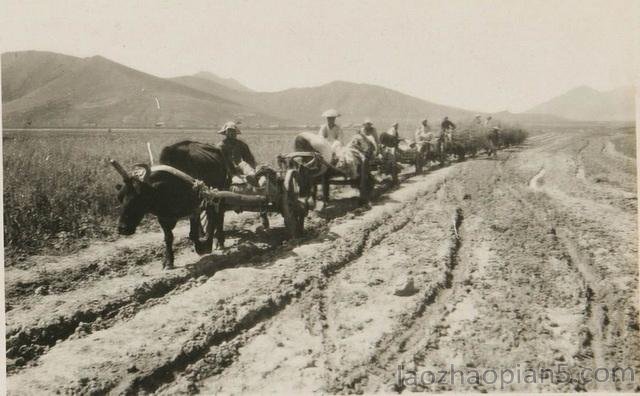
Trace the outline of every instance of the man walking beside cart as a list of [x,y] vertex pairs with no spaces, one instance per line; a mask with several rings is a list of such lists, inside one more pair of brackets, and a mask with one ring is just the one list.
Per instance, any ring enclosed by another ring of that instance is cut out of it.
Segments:
[[256,163],[254,156],[246,143],[236,137],[242,133],[235,122],[230,121],[225,123],[221,130],[217,132],[225,137],[219,145],[229,165],[231,165],[232,169],[230,169],[232,175],[238,175],[251,176],[255,173]]
[[[255,174],[257,164],[253,155],[248,145],[237,137],[241,132],[236,122],[227,121],[218,133],[224,136],[223,140],[219,145],[229,169],[231,191],[240,192],[246,192],[250,190],[254,190],[258,185]],[[262,210],[260,214],[262,224],[265,229],[269,228],[269,223],[266,210]]]

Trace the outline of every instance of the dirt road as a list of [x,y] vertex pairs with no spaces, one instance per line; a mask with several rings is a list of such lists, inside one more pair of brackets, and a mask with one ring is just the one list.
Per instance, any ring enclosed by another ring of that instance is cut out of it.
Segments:
[[[359,209],[348,191],[308,221],[308,237],[287,243],[276,216],[272,231],[245,232],[259,223],[254,215],[232,216],[230,248],[199,259],[183,239],[175,271],[160,271],[160,235],[145,235],[95,247],[52,264],[44,259],[7,270],[9,394],[68,392],[97,393],[223,393],[292,391],[307,393],[398,392],[416,390],[527,390],[531,391],[608,390],[638,390],[639,380],[597,382],[581,375],[586,369],[622,367],[640,368],[640,339],[637,308],[636,181],[634,159],[616,150],[617,131],[596,129],[535,134],[523,147],[502,150],[495,161],[481,157],[406,179],[399,188],[380,195],[369,209]],[[532,381],[468,380],[474,370],[482,374],[491,369],[521,369],[543,367],[566,373],[562,380],[550,381],[548,373]],[[465,380],[433,382],[423,373],[454,369],[464,371]]]

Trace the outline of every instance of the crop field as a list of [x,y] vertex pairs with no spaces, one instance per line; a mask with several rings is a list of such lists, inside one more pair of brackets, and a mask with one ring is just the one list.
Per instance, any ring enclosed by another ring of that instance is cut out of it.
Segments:
[[636,156],[636,136],[634,128],[628,128],[624,130],[624,134],[618,138],[613,140],[614,145],[616,150],[627,156],[635,158]]

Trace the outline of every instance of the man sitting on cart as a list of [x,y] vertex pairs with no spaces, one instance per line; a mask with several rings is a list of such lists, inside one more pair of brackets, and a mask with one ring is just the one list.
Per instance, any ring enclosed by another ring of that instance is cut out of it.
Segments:
[[380,135],[380,141],[382,145],[391,148],[392,152],[395,152],[395,150],[398,146],[399,142],[403,139],[400,138],[398,129],[399,125],[396,121],[388,130]]
[[428,119],[426,118],[421,121],[421,124],[415,133],[415,139],[416,143],[427,143],[430,145],[434,145],[434,134],[431,130],[430,126],[428,124]]
[[327,122],[320,129],[318,133],[321,137],[322,136],[327,139],[332,146],[336,141],[342,144],[343,137],[343,133],[341,127],[336,124],[336,118],[341,115],[334,109],[329,109],[322,114],[323,117],[325,117]]
[[434,135],[428,123],[428,119],[424,118],[415,133],[415,142],[430,142],[434,139]]
[[375,127],[373,127],[373,123],[368,117],[363,123],[359,133],[368,139],[373,145],[374,149],[372,155],[377,156],[380,154],[380,142],[379,137],[377,131]]
[[452,122],[449,120],[447,116],[445,116],[444,119],[441,124],[441,128],[442,132],[445,136],[447,141],[447,143],[451,144],[453,140],[453,133],[456,129],[456,125]]

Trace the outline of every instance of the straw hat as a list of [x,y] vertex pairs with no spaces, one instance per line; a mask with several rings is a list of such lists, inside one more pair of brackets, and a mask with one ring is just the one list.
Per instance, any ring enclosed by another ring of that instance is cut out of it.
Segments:
[[373,125],[373,123],[370,118],[366,118],[362,124],[364,126],[369,125]]
[[340,115],[337,110],[333,109],[328,109],[330,110],[326,110],[322,115],[322,117],[328,118],[332,118],[339,117]]
[[226,135],[226,131],[229,130],[235,130],[237,134],[240,134],[241,132],[236,123],[232,121],[230,121],[225,123],[221,130],[218,131],[218,134]]

